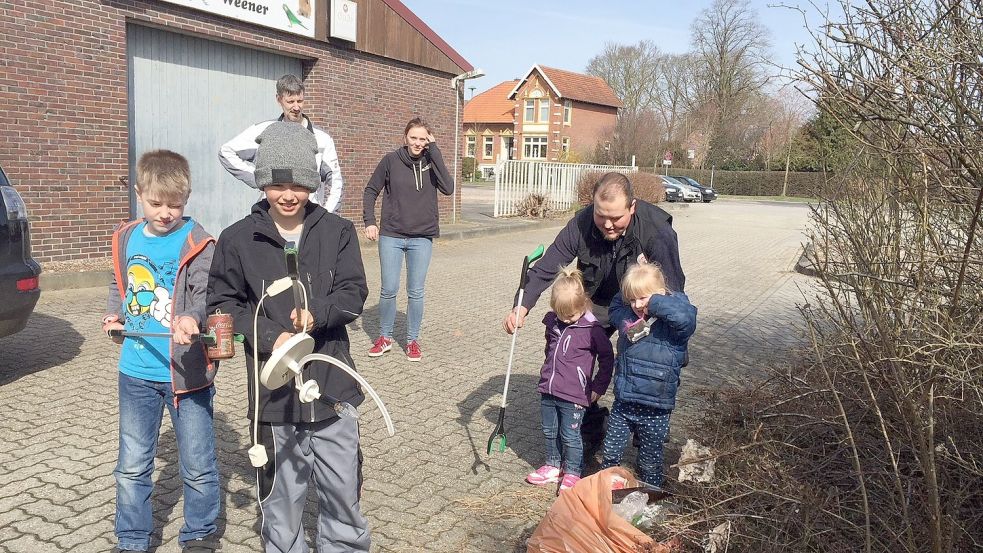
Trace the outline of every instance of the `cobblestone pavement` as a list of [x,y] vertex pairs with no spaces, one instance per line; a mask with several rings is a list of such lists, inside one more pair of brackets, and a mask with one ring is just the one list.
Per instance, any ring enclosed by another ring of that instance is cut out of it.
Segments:
[[[363,253],[371,291],[364,316],[350,327],[355,364],[386,401],[398,433],[388,438],[378,411],[367,401],[361,420],[366,464],[363,509],[372,527],[374,551],[479,552],[524,551],[522,544],[550,504],[552,492],[523,485],[524,474],[541,463],[543,451],[535,386],[543,348],[542,302],[519,335],[507,422],[510,449],[488,457],[483,451],[497,412],[510,342],[499,326],[510,305],[522,256],[555,236],[555,227],[469,240],[438,242],[428,278],[427,311],[421,336],[424,361],[410,364],[398,350],[372,361],[364,354],[378,331],[378,253],[368,246]],[[106,297],[102,288],[45,293],[26,331],[0,340],[0,552],[108,552],[113,545],[114,467],[117,446],[116,347],[99,334],[99,320]],[[791,271],[798,256],[808,210],[803,204],[721,201],[708,205],[672,206],[689,293],[701,312],[673,426],[673,440],[681,439],[686,422],[699,414],[698,388],[745,383],[765,361],[785,358],[797,341],[797,307],[812,281]],[[246,457],[245,376],[242,356],[222,367],[217,381],[216,428],[223,491],[220,533],[224,552],[260,551],[253,474]],[[177,532],[182,522],[181,486],[172,426],[165,416],[155,474],[156,552],[178,552]],[[403,297],[396,332],[405,328]],[[307,527],[313,521],[309,504]]]

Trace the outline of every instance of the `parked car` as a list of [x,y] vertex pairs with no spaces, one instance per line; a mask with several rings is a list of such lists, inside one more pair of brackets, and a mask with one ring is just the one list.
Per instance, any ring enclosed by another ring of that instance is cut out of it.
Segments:
[[0,168],[0,338],[18,332],[24,328],[40,296],[39,281],[41,267],[31,256],[29,225],[26,207],[21,197],[10,183],[2,168]]
[[[679,198],[687,202],[698,201],[702,200],[702,193],[696,188],[688,184],[673,177],[667,176],[662,176],[663,182],[668,184],[665,186],[672,186],[679,189]],[[667,200],[668,198],[668,191],[667,193]]]
[[663,177],[662,175],[658,175],[659,178],[664,187],[666,199],[667,202],[674,202],[682,200],[682,186],[671,182]]
[[712,187],[702,185],[701,183],[689,177],[675,176],[674,178],[691,185],[701,191],[703,202],[708,203],[715,199],[717,199],[718,195]]

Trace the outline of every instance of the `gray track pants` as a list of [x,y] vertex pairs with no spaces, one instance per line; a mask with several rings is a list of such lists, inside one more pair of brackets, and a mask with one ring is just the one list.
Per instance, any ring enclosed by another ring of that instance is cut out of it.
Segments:
[[268,465],[258,470],[258,481],[262,521],[261,531],[266,553],[308,553],[302,522],[309,482],[313,474],[318,500],[318,527],[316,548],[319,553],[337,553],[357,551],[369,552],[370,538],[367,522],[359,509],[359,492],[361,484],[361,464],[357,421],[345,418],[312,423],[260,424],[260,437],[267,449],[270,460]]

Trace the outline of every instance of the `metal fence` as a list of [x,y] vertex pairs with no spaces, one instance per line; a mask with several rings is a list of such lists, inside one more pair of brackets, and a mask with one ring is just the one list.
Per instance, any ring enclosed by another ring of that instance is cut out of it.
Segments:
[[607,172],[611,171],[624,172],[637,172],[638,167],[580,164],[534,161],[506,160],[497,164],[495,172],[495,193],[494,216],[500,217],[518,214],[518,204],[530,194],[544,194],[551,211],[567,211],[577,203],[577,184],[583,174],[592,171]]

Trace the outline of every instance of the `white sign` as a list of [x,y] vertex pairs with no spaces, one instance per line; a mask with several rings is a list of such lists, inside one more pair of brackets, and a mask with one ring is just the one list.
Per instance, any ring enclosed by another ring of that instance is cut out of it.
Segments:
[[669,166],[672,164],[672,160],[670,159],[663,159],[662,164],[665,166]]
[[318,0],[163,0],[167,2],[226,17],[241,21],[278,29],[286,32],[314,38],[315,34],[314,17]]
[[348,41],[355,42],[357,38],[357,5],[354,1],[348,0],[331,0],[330,28],[329,33],[330,37],[337,38]]
[[687,155],[688,159],[695,159],[695,149],[691,149],[687,150]]

